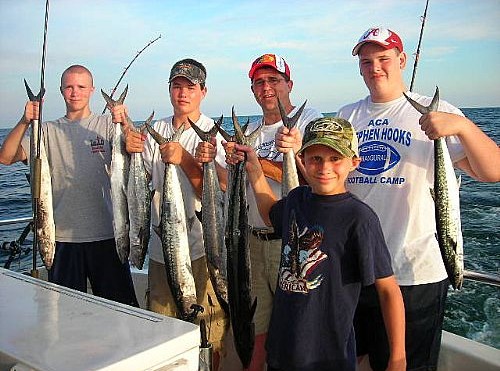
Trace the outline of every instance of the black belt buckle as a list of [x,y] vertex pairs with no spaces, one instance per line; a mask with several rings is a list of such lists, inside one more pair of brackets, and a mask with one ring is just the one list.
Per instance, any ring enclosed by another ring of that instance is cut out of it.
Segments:
[[282,238],[272,231],[268,231],[256,229],[252,228],[251,231],[252,234],[259,239],[262,240],[268,241],[280,239],[280,238]]

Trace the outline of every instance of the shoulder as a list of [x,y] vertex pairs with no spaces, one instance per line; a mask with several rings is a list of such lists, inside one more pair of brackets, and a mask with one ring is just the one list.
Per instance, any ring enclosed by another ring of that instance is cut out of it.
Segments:
[[164,117],[154,121],[153,126],[154,126],[160,123],[162,125],[171,124],[173,116],[167,116],[169,117]]
[[313,119],[323,117],[323,115],[320,111],[315,108],[309,107],[305,107],[301,115],[300,119],[309,118],[309,119]]
[[114,126],[113,119],[110,114],[99,115],[95,113],[91,113],[90,116],[79,121],[83,123],[86,119],[89,122],[95,122],[99,125],[101,125]]
[[361,200],[355,195],[351,193],[349,193],[350,197],[348,199],[351,204],[350,206],[355,213],[361,218],[362,218],[366,220],[374,220],[378,221],[378,217],[376,213],[368,204]]
[[291,190],[288,194],[277,201],[272,207],[272,209],[281,209],[285,208],[285,206],[293,204],[300,203],[307,197],[311,194],[311,188],[306,185],[302,186],[299,186]]
[[369,97],[369,96],[366,97],[356,102],[351,103],[343,106],[337,111],[337,116],[345,118],[347,116],[348,116],[354,111],[367,104]]
[[[262,117],[261,117],[257,119],[250,122],[249,122],[248,126],[246,130],[246,133],[250,133],[257,129],[258,127],[262,125],[263,121],[262,122]],[[244,123],[240,121],[240,125],[244,125]]]
[[98,120],[98,121],[103,122],[112,123],[112,116],[109,114],[99,115],[95,115],[97,114],[92,113],[89,118],[92,119],[92,117],[96,117],[94,118]]
[[[323,114],[316,109],[311,107],[305,107],[297,123],[298,128],[303,132],[304,128],[312,121],[318,118],[324,117],[323,116]],[[294,111],[290,114],[293,115]]]
[[[43,131],[44,130],[50,129],[67,121],[64,116],[60,118],[55,120],[52,120],[43,122],[41,126]],[[27,132],[30,130],[31,130],[30,128]]]
[[108,114],[104,115],[98,115],[92,114],[90,118],[90,120],[94,121],[95,120],[97,126],[100,127],[106,127],[106,132],[111,136],[113,135],[116,128],[120,128],[120,124],[114,124],[112,120],[112,116]]
[[161,132],[166,132],[167,130],[167,128],[171,128],[172,126],[172,116],[168,116],[170,117],[165,117],[155,121],[152,126],[153,126],[154,129],[160,133]]
[[66,116],[62,116],[57,119],[53,120],[48,120],[42,123],[42,127],[46,126],[44,127],[56,126],[69,123],[70,121]]
[[302,185],[292,189],[284,199],[287,203],[292,204],[290,203],[297,204],[302,204],[305,206],[308,206],[307,199],[310,199],[311,193],[311,188],[307,185]]
[[212,128],[214,124],[214,120],[211,118],[207,116],[202,113],[197,123],[198,125],[199,126],[205,130],[208,130]]

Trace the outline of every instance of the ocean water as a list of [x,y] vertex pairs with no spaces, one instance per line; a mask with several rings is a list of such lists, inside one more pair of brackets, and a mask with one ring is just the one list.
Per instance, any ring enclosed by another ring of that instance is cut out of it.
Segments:
[[[461,202],[462,228],[464,239],[465,269],[500,275],[500,183],[480,183],[462,173],[462,181],[460,190]],[[481,342],[500,349],[500,288],[490,285],[466,280],[461,291],[449,291],[444,327],[448,331]],[[18,163],[8,167],[0,164],[0,220],[30,216],[31,206],[29,187],[26,177],[28,170],[26,165]],[[463,112],[500,145],[500,107],[496,108],[464,108]],[[28,235],[22,250],[15,257],[10,268],[17,271],[29,270],[32,266],[31,235]],[[4,247],[19,238],[26,223],[15,225],[0,226],[0,247]],[[8,258],[7,251],[0,249],[0,266],[3,267]],[[240,124],[244,124],[249,117],[251,121],[259,116],[239,116]],[[0,128],[0,141],[2,143],[9,130]],[[224,117],[224,126],[229,127],[230,119]],[[41,266],[41,261],[38,257],[36,265]]]

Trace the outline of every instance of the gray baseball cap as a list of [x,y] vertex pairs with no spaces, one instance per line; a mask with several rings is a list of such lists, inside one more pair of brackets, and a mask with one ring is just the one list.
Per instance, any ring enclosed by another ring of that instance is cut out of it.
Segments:
[[184,77],[188,79],[191,83],[196,84],[204,84],[206,80],[206,73],[197,65],[191,62],[197,62],[189,59],[185,59],[175,63],[170,71],[169,84],[177,77]]

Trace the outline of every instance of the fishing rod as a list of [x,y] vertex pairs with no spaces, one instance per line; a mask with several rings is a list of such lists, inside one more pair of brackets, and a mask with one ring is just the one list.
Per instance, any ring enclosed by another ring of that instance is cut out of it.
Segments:
[[417,49],[415,54],[415,58],[410,86],[409,91],[412,91],[416,74],[417,66],[419,60],[420,54],[421,43],[423,36],[424,28],[426,19],[429,0],[426,0],[426,4],[423,16],[421,18],[421,22],[422,22],[419,39]]
[[47,42],[47,36],[49,9],[49,0],[46,0],[44,26],[44,32],[42,53],[40,89],[39,93],[35,96],[32,92],[25,79],[24,81],[28,96],[30,101],[39,101],[38,119],[32,120],[30,138],[30,177],[32,197],[33,219],[33,256],[31,276],[37,278],[38,276],[36,251],[38,251],[39,238],[37,233],[38,229],[38,224],[39,204],[41,181],[41,147],[42,131],[41,126],[42,120],[43,100],[43,96],[45,92],[45,85],[44,81],[45,73],[45,66]]
[[[159,39],[161,38],[161,33],[158,37],[148,42],[141,50],[137,52],[133,59],[130,62],[125,68],[116,84],[109,95],[111,99],[116,91],[116,90],[126,73],[130,67],[143,51],[148,48],[148,47]],[[106,113],[105,112],[107,107],[107,105],[103,108],[102,114]]]

